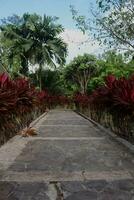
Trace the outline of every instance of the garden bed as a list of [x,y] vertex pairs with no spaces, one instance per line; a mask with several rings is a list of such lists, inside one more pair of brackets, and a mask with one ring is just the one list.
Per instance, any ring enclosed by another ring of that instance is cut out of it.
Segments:
[[123,116],[121,117],[118,112],[118,116],[114,115],[111,114],[111,115],[107,112],[101,112],[93,110],[93,108],[89,107],[81,107],[80,105],[80,107],[76,109],[76,111],[84,115],[92,120],[93,120],[98,123],[104,127],[109,129],[113,132],[120,137],[121,137],[129,141],[133,144],[134,144],[134,126],[133,117],[132,119],[129,115]]
[[132,76],[128,78],[122,78],[118,79],[112,75],[111,75],[107,77],[106,76],[105,85],[101,86],[92,92],[93,93],[89,95],[81,94],[75,94],[74,98],[76,105],[77,110],[105,127],[109,128],[118,135],[133,143],[134,143],[134,76]]
[[6,142],[11,138],[18,134],[19,134],[20,131],[26,127],[29,127],[30,123],[37,118],[43,113],[43,111],[35,109],[33,111],[27,114],[19,116],[15,115],[17,116],[8,116],[7,119],[3,119],[3,121],[1,121],[0,130],[0,146],[4,144]]

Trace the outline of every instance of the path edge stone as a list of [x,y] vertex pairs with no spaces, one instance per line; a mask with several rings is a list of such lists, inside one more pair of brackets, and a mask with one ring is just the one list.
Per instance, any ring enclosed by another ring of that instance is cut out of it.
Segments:
[[81,116],[88,120],[100,129],[109,135],[115,140],[119,143],[121,144],[130,150],[132,154],[133,153],[134,155],[134,145],[132,144],[128,141],[118,136],[113,132],[103,126],[97,122],[88,117],[82,113],[76,110],[73,112],[75,112]]
[[47,111],[45,112],[33,121],[30,123],[29,127],[34,127],[41,119],[47,115],[49,111]]

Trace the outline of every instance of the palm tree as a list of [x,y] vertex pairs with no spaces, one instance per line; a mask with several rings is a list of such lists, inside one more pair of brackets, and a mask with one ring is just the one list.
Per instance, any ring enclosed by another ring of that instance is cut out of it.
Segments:
[[19,57],[22,69],[19,71],[25,75],[27,75],[29,61],[33,64],[38,64],[39,66],[40,88],[41,90],[41,73],[44,66],[46,64],[50,66],[62,65],[65,63],[65,59],[67,54],[67,46],[60,37],[60,33],[64,30],[62,26],[56,23],[57,18],[51,17],[46,16],[45,14],[43,18],[41,16],[34,14],[32,15],[28,14],[24,14],[21,20],[17,24],[11,23],[4,25],[0,27],[2,32],[3,39],[7,41],[6,43],[7,47],[8,57],[9,57],[11,61],[16,55]]
[[42,70],[45,65],[45,64],[50,66],[52,67],[56,67],[58,63],[58,65],[62,65],[65,63],[65,59],[67,54],[67,46],[59,36],[60,33],[64,30],[62,26],[58,24],[55,23],[56,19],[51,17],[47,17],[45,14],[43,18],[40,18],[39,22],[37,24],[37,21],[31,21],[32,26],[33,24],[34,30],[31,34],[32,38],[33,38],[34,42],[32,46],[32,51],[34,52],[31,57],[31,62],[33,62],[35,64],[39,64],[39,68],[38,72],[40,85],[40,89],[42,88],[41,83],[41,76]]
[[3,47],[5,53],[8,59],[9,63],[10,66],[14,65],[14,61],[13,63],[15,57],[18,57],[18,63],[20,63],[21,67],[20,72],[25,75],[27,75],[28,71],[28,62],[30,50],[32,43],[31,39],[30,41],[29,38],[29,31],[27,26],[26,28],[26,19],[24,16],[26,15],[23,15],[22,19],[19,24],[13,23],[7,23],[3,25],[0,27],[1,31],[1,43]]

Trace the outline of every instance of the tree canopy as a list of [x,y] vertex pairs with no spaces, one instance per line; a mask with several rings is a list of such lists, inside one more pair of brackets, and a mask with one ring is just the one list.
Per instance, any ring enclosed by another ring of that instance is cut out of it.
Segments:
[[90,81],[88,84],[88,90],[89,92],[93,90],[102,85],[104,85],[105,81],[105,77],[110,76],[108,75],[113,75],[118,78],[124,77],[129,78],[134,72],[134,64],[133,60],[132,60],[128,62],[121,53],[116,53],[118,52],[111,50],[113,51],[108,51],[102,54],[97,60],[98,70],[96,74]]
[[81,56],[80,55],[76,57],[71,61],[69,65],[66,66],[64,74],[65,74],[65,79],[69,82],[76,85],[79,89],[82,94],[86,93],[87,89],[88,83],[91,78],[96,72],[96,60],[95,56],[89,54],[85,54]]
[[91,35],[101,43],[106,44],[110,47],[125,51],[130,53],[133,55],[134,51],[134,1],[130,0],[97,0],[96,2],[97,4],[96,9],[91,8],[92,17],[87,18],[83,15],[79,15],[79,14],[73,6],[71,6],[71,10],[72,12],[73,18],[76,22],[76,26],[82,30],[83,31],[89,30]]
[[3,23],[0,28],[1,30],[0,38],[1,40],[2,58],[7,58],[7,65],[10,65],[11,69],[15,64],[16,59],[19,66],[19,63],[21,67],[19,71],[26,76],[28,74],[29,64],[30,63],[39,65],[40,69],[46,64],[51,66],[62,65],[65,63],[65,59],[67,54],[67,46],[59,36],[60,33],[64,30],[61,24],[57,24],[57,17],[51,17],[44,15],[44,18],[36,14],[31,14],[25,13],[22,17],[16,16],[9,17],[8,19],[4,19]]

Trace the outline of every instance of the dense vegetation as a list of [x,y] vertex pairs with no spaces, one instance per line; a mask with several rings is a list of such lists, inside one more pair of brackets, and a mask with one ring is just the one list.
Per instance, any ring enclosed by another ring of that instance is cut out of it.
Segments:
[[71,6],[71,10],[74,21],[75,19],[76,25],[77,27],[84,32],[89,30],[90,36],[92,36],[95,40],[97,39],[100,43],[101,44],[107,45],[107,47],[114,48],[125,52],[128,56],[132,55],[133,57],[134,46],[134,42],[133,44],[134,38],[134,22],[133,24],[134,18],[134,1],[132,0],[96,0],[96,5],[93,7],[91,4],[90,11],[91,9],[90,15],[89,17],[85,17],[85,15],[80,15],[76,9],[75,10],[75,6]]
[[50,94],[46,91],[40,91],[34,87],[26,77],[24,78],[17,78],[13,80],[9,78],[9,76],[5,73],[4,73],[0,75],[0,114],[1,112],[0,119],[0,144],[2,144],[17,133],[20,130],[29,125],[32,120],[36,118],[44,112],[49,108],[52,108],[58,105],[63,106],[70,106],[72,102],[71,103],[71,99],[67,98],[66,96],[54,95]]
[[121,135],[127,138],[134,140],[133,115],[134,103],[133,99],[134,89],[134,83],[133,79],[134,69],[134,25],[133,21],[134,17],[134,1],[128,0],[96,0],[95,10],[91,5],[91,14],[88,18],[84,15],[80,15],[75,6],[78,5],[70,6],[72,14],[72,18],[76,23],[77,28],[84,32],[82,33],[88,32],[94,41],[99,41],[99,44],[109,49],[97,62],[98,69],[98,73],[89,81],[87,93],[90,93],[90,95],[81,95],[76,96],[76,102],[79,107],[83,108],[84,104],[89,106],[89,109],[86,108],[85,112],[92,118],[97,121],[109,127],[116,132]]
[[37,76],[39,83],[40,90],[42,89],[41,80],[41,75],[44,65],[48,65],[52,67],[56,67],[56,65],[64,65],[67,52],[67,46],[59,36],[60,33],[64,30],[62,26],[56,22],[56,18],[46,16],[45,14],[43,18],[41,16],[34,14],[29,14],[25,13],[22,17],[16,16],[11,17],[4,21],[0,28],[1,30],[0,40],[1,46],[1,63],[13,76],[15,71],[18,75],[21,74],[28,76],[29,74],[29,70],[30,64],[34,65],[38,65],[38,72]]
[[[96,25],[101,28],[98,36],[94,35],[99,41],[102,37],[102,33],[108,33],[108,40],[102,41],[114,47],[113,43],[125,49],[125,54],[114,49],[109,50],[98,56],[94,55],[86,54],[76,56],[70,63],[66,64],[67,49],[67,45],[59,35],[65,30],[57,21],[57,17],[49,17],[45,15],[42,17],[36,14],[30,14],[26,13],[21,17],[14,15],[3,20],[0,27],[0,69],[5,72],[0,75],[0,130],[0,143],[4,142],[29,123],[48,108],[52,108],[59,105],[73,108],[74,104],[78,110],[87,114],[93,119],[112,129],[117,133],[128,139],[133,140],[134,136],[133,132],[134,94],[134,59],[132,45],[133,37],[132,30],[127,30],[126,22],[130,19],[126,19],[126,12],[131,12],[131,10],[127,10],[129,4],[125,5],[124,1],[118,3],[120,10],[115,9],[116,4],[112,1],[98,1],[99,9],[106,16],[101,16],[100,20],[96,17]],[[72,8],[73,17],[77,22],[78,27],[83,31],[87,31],[90,27],[84,22],[85,18],[81,16]],[[122,27],[117,33],[115,29],[119,29],[120,24],[126,26],[127,34]],[[120,17],[119,24],[113,24],[116,17]],[[130,29],[132,29],[131,23],[129,24]],[[111,14],[109,8],[113,9]],[[106,24],[109,28],[109,30],[106,29]],[[111,34],[116,33],[116,37]],[[112,27],[108,26],[111,22]],[[122,10],[127,6],[125,11]],[[113,27],[113,32],[111,32]]]
[[78,110],[91,117],[91,118],[107,127],[110,127],[113,131],[122,136],[134,142],[134,130],[133,126],[134,110],[134,75],[129,78],[121,78],[117,79],[114,75],[110,75],[109,76],[105,78],[105,85],[99,87],[92,92],[92,94],[88,95],[76,94],[74,97],[75,102]]
[[0,77],[0,129],[0,144],[4,143],[7,139],[11,138],[16,133],[25,126],[28,126],[29,123],[43,112],[45,111],[45,106],[42,102],[43,99],[45,94],[42,92],[37,91],[29,82],[26,78],[18,78],[14,80],[12,80],[5,74],[1,74]]

